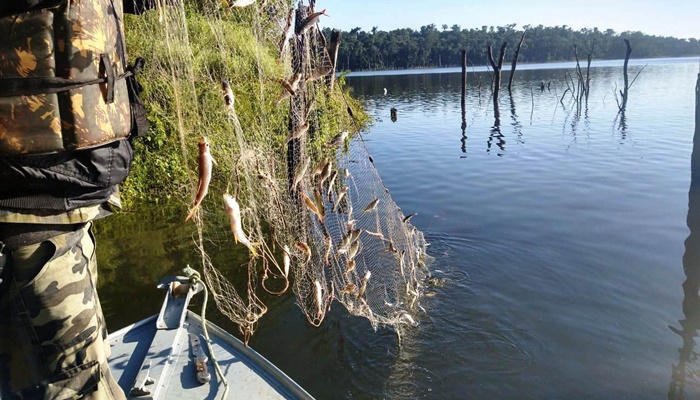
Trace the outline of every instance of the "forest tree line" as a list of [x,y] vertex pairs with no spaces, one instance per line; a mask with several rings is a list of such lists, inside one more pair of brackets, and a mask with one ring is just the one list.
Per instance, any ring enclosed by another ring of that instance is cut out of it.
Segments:
[[[700,55],[700,41],[694,38],[686,39],[648,35],[638,31],[617,33],[611,29],[602,31],[597,28],[574,30],[566,25],[551,27],[526,25],[521,29],[516,29],[516,23],[504,26],[463,29],[458,25],[437,27],[432,23],[417,30],[406,28],[383,32],[375,27],[368,31],[357,28],[341,33],[341,42],[337,70],[405,69],[410,68],[461,66],[461,50],[466,48],[469,65],[487,65],[486,48],[490,45],[497,50],[505,40],[508,44],[506,60],[512,59],[514,49],[525,29],[526,35],[519,57],[519,62],[531,63],[574,60],[574,46],[578,51],[579,56],[583,61],[591,51],[594,59],[620,59],[625,57],[625,46],[623,39],[629,39],[633,48],[632,58],[647,58],[693,56]],[[324,34],[330,38],[330,28],[324,28]]]

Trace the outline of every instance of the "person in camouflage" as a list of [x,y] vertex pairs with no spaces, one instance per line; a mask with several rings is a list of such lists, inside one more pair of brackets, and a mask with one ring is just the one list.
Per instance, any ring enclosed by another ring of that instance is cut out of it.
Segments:
[[128,174],[132,156],[130,138],[143,133],[146,128],[143,105],[138,98],[140,88],[134,77],[139,65],[127,67],[122,16],[124,8],[134,11],[134,0],[126,0],[126,4],[113,0],[14,0],[0,2],[0,173],[0,399],[125,399],[125,395],[111,374],[107,362],[110,351],[104,317],[97,294],[97,272],[92,221],[105,216],[120,207],[117,186]]

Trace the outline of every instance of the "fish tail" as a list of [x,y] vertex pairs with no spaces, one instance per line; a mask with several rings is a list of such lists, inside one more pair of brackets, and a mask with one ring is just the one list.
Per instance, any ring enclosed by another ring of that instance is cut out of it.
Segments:
[[187,222],[193,217],[195,213],[199,208],[199,204],[196,204],[191,210],[187,216],[185,220],[185,222]]
[[255,248],[256,246],[260,246],[262,244],[260,243],[249,243],[245,245],[247,246],[250,251],[253,257],[256,258],[260,255],[259,254]]

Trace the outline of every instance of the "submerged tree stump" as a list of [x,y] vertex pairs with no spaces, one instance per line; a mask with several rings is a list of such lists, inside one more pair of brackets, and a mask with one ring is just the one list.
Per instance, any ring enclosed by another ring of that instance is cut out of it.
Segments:
[[487,52],[489,61],[493,69],[494,79],[493,95],[494,109],[494,113],[498,115],[498,97],[500,89],[501,81],[501,72],[507,46],[507,42],[503,42],[503,44],[501,45],[498,63],[495,62],[493,56],[492,51],[492,47],[488,45]]
[[511,92],[512,88],[512,84],[514,77],[515,72],[518,59],[520,50],[524,40],[525,35],[525,31],[524,31],[516,48],[514,56],[512,61],[510,77],[509,78],[508,89],[509,93]]
[[623,68],[624,80],[624,91],[620,90],[621,98],[621,104],[619,105],[619,109],[622,113],[625,111],[628,98],[629,85],[628,72],[628,64],[630,55],[632,51],[629,39],[623,39],[626,45],[626,52],[624,64]]

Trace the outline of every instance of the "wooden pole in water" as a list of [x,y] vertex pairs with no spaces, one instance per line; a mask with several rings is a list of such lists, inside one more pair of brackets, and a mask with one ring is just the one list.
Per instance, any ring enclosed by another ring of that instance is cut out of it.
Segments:
[[466,95],[467,73],[467,53],[466,49],[462,49],[462,69],[461,92],[461,105],[462,113],[464,116],[465,110],[466,102]]
[[624,92],[620,91],[622,103],[619,107],[619,111],[625,111],[628,98],[629,83],[628,74],[628,64],[630,55],[632,51],[630,43],[628,39],[623,39],[626,45],[626,52],[624,64],[623,68],[624,78]]
[[698,73],[698,78],[696,83],[695,92],[695,128],[693,144],[693,156],[691,159],[691,169],[692,175],[700,174],[700,73]]

